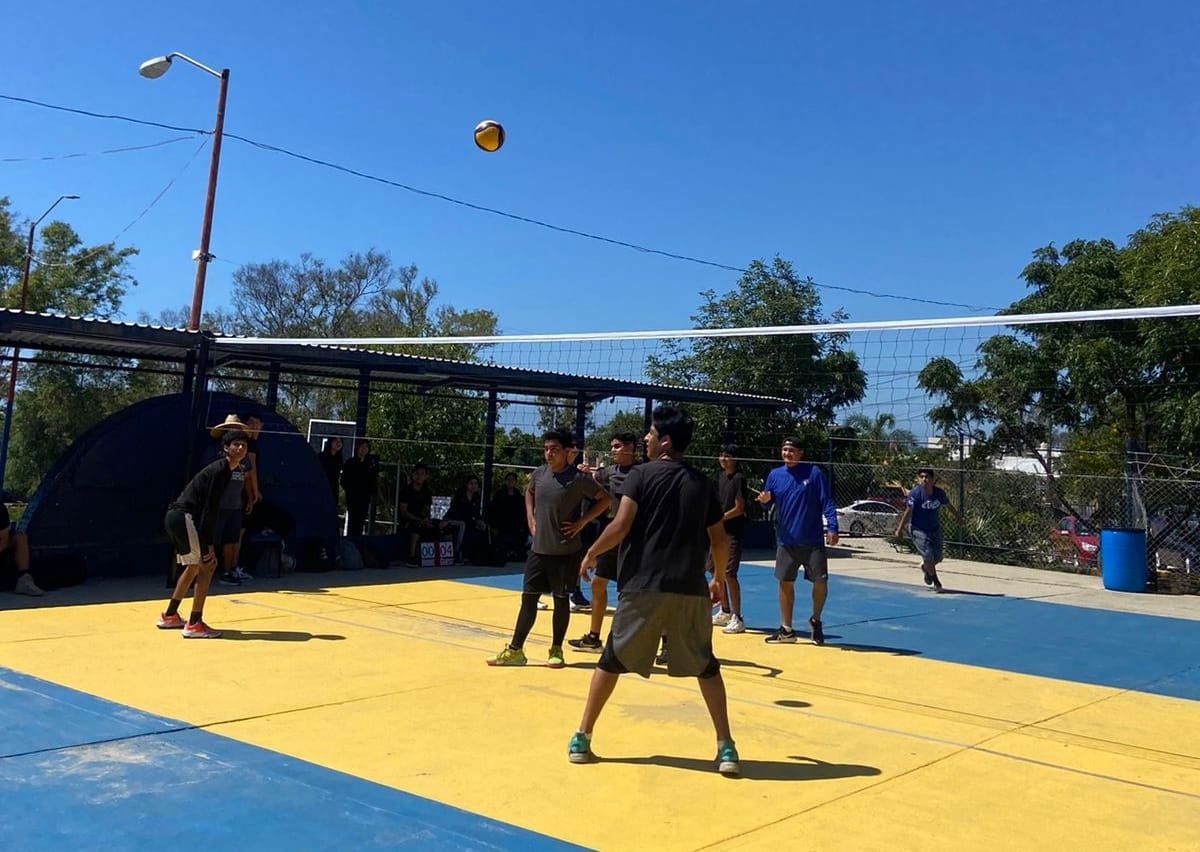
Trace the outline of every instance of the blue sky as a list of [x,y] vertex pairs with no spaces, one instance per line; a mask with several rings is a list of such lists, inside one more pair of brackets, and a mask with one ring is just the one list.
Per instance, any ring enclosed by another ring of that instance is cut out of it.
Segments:
[[[2,94],[195,128],[212,128],[217,80],[181,63],[158,81],[141,79],[136,67],[149,57],[176,50],[231,73],[226,131],[470,202],[612,238],[735,266],[780,254],[819,283],[957,303],[1002,307],[1024,293],[1018,274],[1035,247],[1078,237],[1124,239],[1156,213],[1199,202],[1200,4],[1193,2],[840,3],[754,2],[460,3],[89,3],[67,1],[7,10]],[[492,308],[506,333],[687,328],[705,290],[728,291],[738,274],[565,235],[322,169],[227,139],[222,157],[205,306],[229,305],[232,274],[239,263],[296,258],[305,251],[334,262],[349,252],[376,247],[439,281],[442,300],[461,308]],[[0,159],[54,157],[188,137],[150,150],[102,156],[0,163],[0,190],[23,216],[34,217],[61,193],[82,195],[54,211],[92,244],[117,236],[191,160],[167,193],[118,240],[139,249],[125,317],[189,303],[208,164],[199,136],[75,116],[0,99]],[[854,320],[966,315],[967,310],[825,290],[824,309],[845,308]],[[496,155],[474,149],[470,129],[484,117],[502,121],[509,141]]]

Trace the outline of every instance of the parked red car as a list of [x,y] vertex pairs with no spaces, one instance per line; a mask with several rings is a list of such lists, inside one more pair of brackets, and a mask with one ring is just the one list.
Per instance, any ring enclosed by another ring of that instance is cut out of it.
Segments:
[[1078,567],[1096,568],[1098,558],[1099,540],[1097,531],[1088,521],[1072,516],[1066,516],[1060,520],[1058,527],[1051,534],[1054,553],[1058,561]]

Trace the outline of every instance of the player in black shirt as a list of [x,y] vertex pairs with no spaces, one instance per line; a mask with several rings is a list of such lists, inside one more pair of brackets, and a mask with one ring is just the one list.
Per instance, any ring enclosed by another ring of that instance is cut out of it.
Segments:
[[[590,628],[580,639],[569,640],[567,644],[579,650],[600,652],[602,646],[600,634],[607,608],[607,583],[617,579],[617,551],[613,549],[601,555],[591,578],[592,598]],[[595,481],[609,493],[613,499],[612,512],[620,498],[625,479],[635,464],[637,438],[633,432],[621,431],[610,436],[610,450],[613,463],[594,472]],[[609,519],[601,516],[605,525]]]
[[[183,568],[167,608],[160,616],[156,626],[160,629],[182,629],[184,638],[220,638],[220,633],[208,627],[203,620],[203,608],[217,561],[214,547],[217,521],[221,499],[232,477],[232,471],[246,459],[249,436],[241,430],[231,429],[223,432],[221,439],[223,456],[201,469],[185,487],[177,499],[169,505],[164,521],[165,529],[175,548],[178,562]],[[177,612],[193,581],[195,582],[192,611],[186,625]]]
[[746,490],[745,479],[737,468],[737,446],[725,443],[719,451],[718,460],[721,470],[718,479],[718,495],[723,513],[724,527],[729,541],[728,562],[726,568],[726,584],[721,597],[721,611],[714,616],[713,625],[722,627],[724,633],[733,634],[746,632],[741,610],[741,593],[738,573],[742,552],[742,536],[745,524]]
[[[582,764],[593,759],[590,744],[593,729],[621,674],[630,671],[649,677],[661,634],[672,637],[668,674],[677,677],[696,677],[717,736],[717,769],[723,774],[738,774],[739,759],[730,731],[725,686],[712,647],[710,597],[725,581],[727,545],[720,506],[712,482],[682,459],[695,427],[688,415],[670,406],[659,406],[652,414],[652,425],[645,438],[648,463],[632,468],[625,480],[616,516],[584,556],[583,569],[594,570],[600,555],[620,544],[617,586],[619,602],[605,647],[594,671],[579,728],[568,744],[569,761]],[[711,583],[706,581],[706,565],[711,548],[715,573]]]

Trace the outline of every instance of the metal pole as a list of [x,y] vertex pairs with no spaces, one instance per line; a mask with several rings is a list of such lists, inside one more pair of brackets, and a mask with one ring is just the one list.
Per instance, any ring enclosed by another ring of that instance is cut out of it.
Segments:
[[188,330],[199,330],[207,267],[210,257],[209,249],[223,131],[226,97],[230,71],[224,68],[220,74],[220,85],[215,127],[213,132],[212,151],[201,237]]
[[488,392],[486,417],[484,457],[481,496],[481,514],[484,520],[488,520],[490,496],[493,490],[492,480],[493,476],[495,459],[495,433],[498,415],[498,393],[494,387]]
[[[965,434],[959,431],[959,503],[957,507],[961,517],[965,509],[965,465],[964,461],[965,439]],[[965,558],[964,530],[960,528],[959,532],[960,546],[960,558]]]

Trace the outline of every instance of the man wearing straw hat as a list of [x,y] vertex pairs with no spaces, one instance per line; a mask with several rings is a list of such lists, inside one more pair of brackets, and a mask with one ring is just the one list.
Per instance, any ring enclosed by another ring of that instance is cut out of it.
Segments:
[[217,520],[216,532],[213,544],[219,549],[219,559],[221,570],[217,580],[223,585],[240,586],[243,580],[249,580],[253,577],[238,566],[238,561],[245,517],[253,508],[251,475],[253,470],[250,448],[253,444],[252,428],[232,413],[221,423],[211,429],[209,434],[218,441],[231,430],[241,431],[247,435],[247,452],[244,461],[232,470],[230,480],[221,498]]

